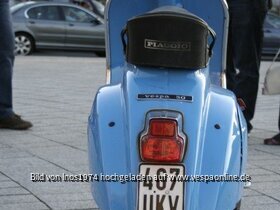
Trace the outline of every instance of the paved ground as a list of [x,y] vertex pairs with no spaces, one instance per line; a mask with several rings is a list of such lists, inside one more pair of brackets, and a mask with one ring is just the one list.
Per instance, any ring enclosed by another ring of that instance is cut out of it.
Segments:
[[[14,74],[14,98],[15,110],[25,118],[33,122],[34,126],[31,130],[22,132],[4,130],[0,130],[0,209],[81,209],[93,209],[98,208],[91,197],[88,183],[73,183],[57,182],[35,183],[30,180],[30,173],[61,174],[73,174],[88,173],[86,125],[88,116],[93,98],[98,87],[105,82],[105,59],[92,56],[78,57],[70,54],[70,57],[60,56],[34,56],[17,58]],[[260,96],[258,100],[257,113],[254,122],[255,127],[249,141],[249,161],[248,172],[253,178],[252,188],[246,189],[243,201],[243,210],[252,209],[273,210],[280,209],[280,147],[264,146],[262,142],[264,137],[268,137],[277,132],[277,121],[279,105],[279,96]],[[267,64],[263,62],[262,75]]]

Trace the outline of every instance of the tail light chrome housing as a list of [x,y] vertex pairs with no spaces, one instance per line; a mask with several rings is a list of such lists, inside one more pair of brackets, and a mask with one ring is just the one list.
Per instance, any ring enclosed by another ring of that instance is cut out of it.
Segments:
[[172,163],[176,162],[182,162],[186,149],[188,140],[186,135],[183,131],[183,117],[181,113],[176,111],[168,110],[154,110],[147,113],[145,121],[145,126],[144,130],[140,134],[140,156],[143,161],[152,162],[168,162]]

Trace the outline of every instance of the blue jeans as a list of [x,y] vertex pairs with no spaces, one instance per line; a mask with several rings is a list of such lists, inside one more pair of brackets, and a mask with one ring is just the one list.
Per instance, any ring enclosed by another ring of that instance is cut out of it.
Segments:
[[237,97],[243,99],[247,107],[243,113],[249,129],[253,128],[250,123],[254,115],[258,89],[259,75],[259,70],[261,58],[261,54],[263,35],[263,24],[267,9],[267,4],[266,0],[227,0],[229,8],[229,14],[230,18],[228,40],[227,65],[227,87],[234,92]]
[[9,5],[9,0],[1,0],[0,3],[0,119],[7,117],[13,114],[12,97],[12,75],[14,59],[14,32],[13,34],[11,19]]

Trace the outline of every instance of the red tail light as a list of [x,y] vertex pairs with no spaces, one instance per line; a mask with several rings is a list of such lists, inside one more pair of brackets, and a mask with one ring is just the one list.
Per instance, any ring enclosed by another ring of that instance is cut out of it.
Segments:
[[184,145],[185,139],[179,135],[178,122],[173,119],[164,119],[158,119],[151,119],[149,122],[149,126],[147,130],[140,140],[141,150],[141,156],[144,162],[145,161],[168,162],[177,162],[181,161],[184,151]]

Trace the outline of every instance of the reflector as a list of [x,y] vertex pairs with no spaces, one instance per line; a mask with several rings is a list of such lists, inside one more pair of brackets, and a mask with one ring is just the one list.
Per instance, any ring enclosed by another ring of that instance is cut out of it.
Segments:
[[150,125],[151,135],[156,136],[167,136],[171,137],[175,135],[176,129],[176,121],[172,120],[166,120],[154,119],[150,121]]

